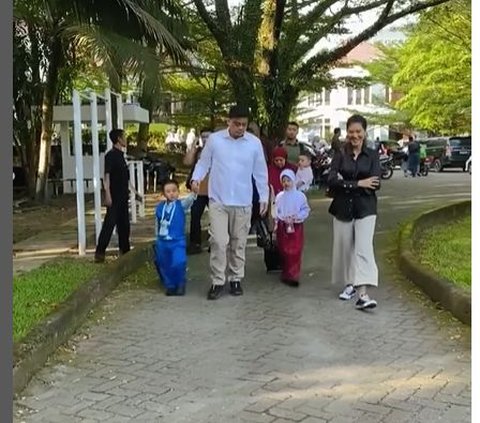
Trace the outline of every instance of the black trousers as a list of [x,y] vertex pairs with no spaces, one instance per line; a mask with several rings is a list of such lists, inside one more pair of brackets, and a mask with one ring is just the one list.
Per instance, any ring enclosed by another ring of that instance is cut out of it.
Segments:
[[205,195],[198,195],[191,208],[190,235],[190,245],[201,245],[202,240],[201,237],[201,219],[204,212],[209,203],[209,197]]
[[128,203],[128,199],[127,201],[113,202],[111,207],[107,207],[107,210],[99,237],[95,255],[98,256],[103,257],[110,242],[114,227],[118,228],[117,229],[120,253],[124,254],[130,251],[130,243],[129,239],[130,235],[130,225]]

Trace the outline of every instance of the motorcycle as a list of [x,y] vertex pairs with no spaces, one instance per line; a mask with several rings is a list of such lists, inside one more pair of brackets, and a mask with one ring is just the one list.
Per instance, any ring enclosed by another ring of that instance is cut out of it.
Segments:
[[328,176],[332,159],[330,152],[330,149],[328,145],[317,145],[307,142],[302,142],[305,151],[309,153],[312,158],[311,164],[312,170],[314,177],[314,185],[318,186],[319,189],[327,185]]
[[420,163],[420,167],[419,171],[421,176],[426,176],[428,175],[431,163],[431,159],[427,157],[427,158],[421,160]]
[[391,155],[388,156],[386,155],[380,157],[380,159],[381,179],[385,180],[390,179],[393,175],[394,169],[394,165],[393,156]]

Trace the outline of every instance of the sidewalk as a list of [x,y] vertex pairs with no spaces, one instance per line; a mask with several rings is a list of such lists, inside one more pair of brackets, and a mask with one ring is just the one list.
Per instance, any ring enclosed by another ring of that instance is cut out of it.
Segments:
[[[65,255],[76,255],[78,251],[77,224],[77,219],[75,218],[55,229],[43,232],[13,245],[13,271],[14,275],[20,272],[25,272],[30,271],[55,258]],[[160,194],[146,194],[145,214],[144,218],[137,218],[137,223],[131,225],[131,244],[134,246],[153,239],[154,229],[154,222],[153,218],[154,208],[159,200]],[[94,242],[95,233],[94,218],[94,211],[91,209],[86,212],[87,256],[93,256],[95,243]],[[108,251],[115,252],[117,243],[116,235],[114,235]],[[102,218],[105,214],[105,210],[102,210]]]

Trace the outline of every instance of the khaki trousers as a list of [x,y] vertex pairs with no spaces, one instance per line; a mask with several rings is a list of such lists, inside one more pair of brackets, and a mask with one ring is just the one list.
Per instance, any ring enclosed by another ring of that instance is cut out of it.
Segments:
[[224,206],[210,201],[209,207],[210,235],[210,264],[212,284],[217,285],[224,285],[226,281],[241,280],[244,278],[245,268],[245,250],[251,221],[252,206],[242,207]]
[[376,216],[372,215],[361,219],[355,219],[350,222],[344,222],[334,218],[333,221],[333,246],[332,269],[332,283],[341,285],[352,284],[355,286],[367,285],[374,286],[378,286],[378,269],[375,261],[373,241],[376,220]]

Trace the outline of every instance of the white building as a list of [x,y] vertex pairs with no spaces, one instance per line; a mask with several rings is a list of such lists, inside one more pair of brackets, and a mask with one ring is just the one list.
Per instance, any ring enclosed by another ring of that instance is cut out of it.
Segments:
[[[383,105],[391,100],[392,94],[390,89],[380,84],[376,84],[368,87],[358,89],[339,86],[334,89],[315,93],[306,93],[301,97],[296,109],[296,118],[302,129],[302,137],[319,136],[323,139],[330,139],[335,127],[339,127],[342,131],[342,137],[345,136],[347,119],[354,111],[367,114],[378,113],[388,113],[388,109]],[[360,63],[366,63],[379,57],[380,52],[372,44],[362,43],[350,52],[343,60],[346,66],[332,69],[331,74],[334,78],[351,77],[368,77],[368,72]],[[373,140],[377,139],[384,140],[390,139],[389,126],[377,126],[368,127],[368,139]]]

